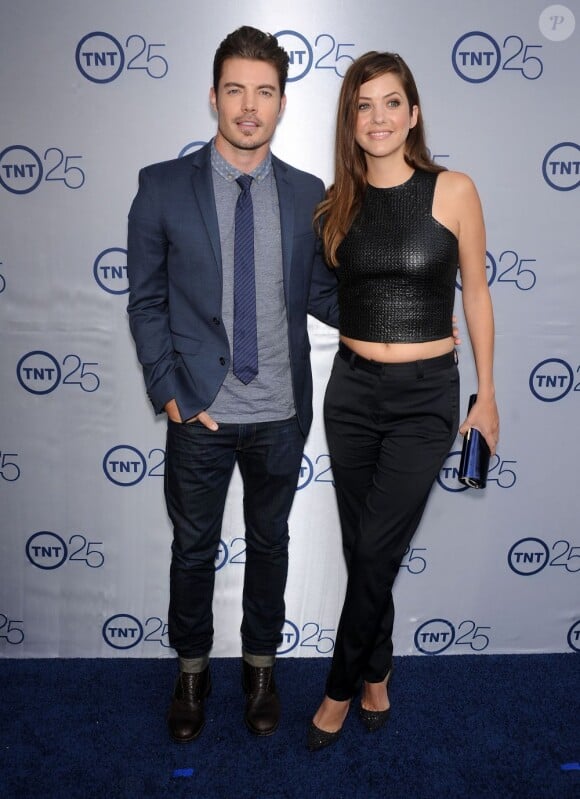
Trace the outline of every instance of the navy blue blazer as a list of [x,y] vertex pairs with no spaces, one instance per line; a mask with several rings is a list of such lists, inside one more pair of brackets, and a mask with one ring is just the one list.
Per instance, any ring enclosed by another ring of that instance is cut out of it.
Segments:
[[[209,407],[217,394],[230,366],[231,348],[221,319],[222,273],[219,230],[213,188],[210,143],[191,155],[146,167],[139,172],[139,188],[130,209],[128,231],[129,320],[148,394],[156,412],[160,412],[170,399],[176,400],[182,419],[188,419]],[[280,209],[284,292],[287,313],[291,376],[297,417],[304,435],[308,433],[312,419],[312,381],[307,320],[308,313],[333,326],[338,327],[337,284],[335,272],[326,267],[312,224],[313,209],[325,194],[321,179],[296,169],[272,156]]]

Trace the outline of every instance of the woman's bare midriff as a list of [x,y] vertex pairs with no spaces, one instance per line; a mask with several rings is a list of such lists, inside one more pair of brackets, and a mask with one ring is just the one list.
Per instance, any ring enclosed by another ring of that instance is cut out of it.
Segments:
[[383,363],[399,363],[427,359],[446,354],[454,350],[454,339],[450,337],[433,341],[410,343],[388,343],[363,341],[349,338],[341,335],[340,340],[354,352],[365,359]]

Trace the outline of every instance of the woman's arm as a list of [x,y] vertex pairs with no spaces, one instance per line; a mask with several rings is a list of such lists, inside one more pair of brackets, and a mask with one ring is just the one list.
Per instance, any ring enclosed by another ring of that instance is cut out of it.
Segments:
[[494,322],[491,298],[487,282],[485,228],[481,205],[476,188],[469,177],[460,173],[453,173],[453,179],[448,182],[457,216],[457,224],[459,247],[459,260],[462,288],[463,308],[474,355],[478,384],[477,394],[479,398],[460,428],[460,433],[465,434],[470,427],[475,427],[483,434],[493,455],[499,436],[499,418],[495,397],[493,373],[494,339]]

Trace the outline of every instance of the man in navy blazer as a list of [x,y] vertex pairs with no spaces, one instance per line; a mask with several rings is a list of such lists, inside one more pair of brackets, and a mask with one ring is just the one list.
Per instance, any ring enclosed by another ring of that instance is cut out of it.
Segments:
[[[194,154],[140,170],[138,191],[129,213],[128,266],[130,290],[128,314],[149,397],[157,414],[165,411],[168,418],[165,497],[174,532],[170,575],[169,640],[179,657],[179,672],[167,720],[172,738],[182,742],[196,739],[204,725],[204,701],[211,691],[209,656],[213,640],[212,604],[216,558],[227,490],[236,462],[243,480],[246,557],[242,606],[242,675],[246,701],[244,719],[251,732],[266,736],[276,730],[281,712],[272,669],[285,618],[284,596],[288,558],[288,517],[296,489],[304,444],[312,419],[312,382],[307,313],[334,326],[338,324],[335,275],[325,267],[312,224],[313,211],[325,194],[321,180],[288,165],[271,155],[270,142],[284,107],[288,57],[273,36],[245,26],[227,36],[216,51],[210,101],[217,114],[218,128],[215,139]],[[253,257],[257,327],[254,332],[257,368],[249,379],[237,377],[233,370],[234,290],[235,219],[242,178],[248,184],[253,208]]]

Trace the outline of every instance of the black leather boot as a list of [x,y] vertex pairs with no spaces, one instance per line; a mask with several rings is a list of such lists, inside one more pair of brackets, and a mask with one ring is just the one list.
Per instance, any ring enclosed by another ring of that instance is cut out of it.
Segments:
[[245,661],[242,661],[243,669],[242,682],[244,691],[246,695],[245,722],[252,733],[263,736],[272,734],[278,726],[280,717],[280,705],[273,675],[273,667],[253,667]]
[[209,665],[202,672],[193,674],[184,672],[179,673],[175,687],[173,698],[167,718],[170,734],[175,741],[182,742],[188,742],[197,738],[201,732],[205,723],[204,702],[211,690],[211,683]]

